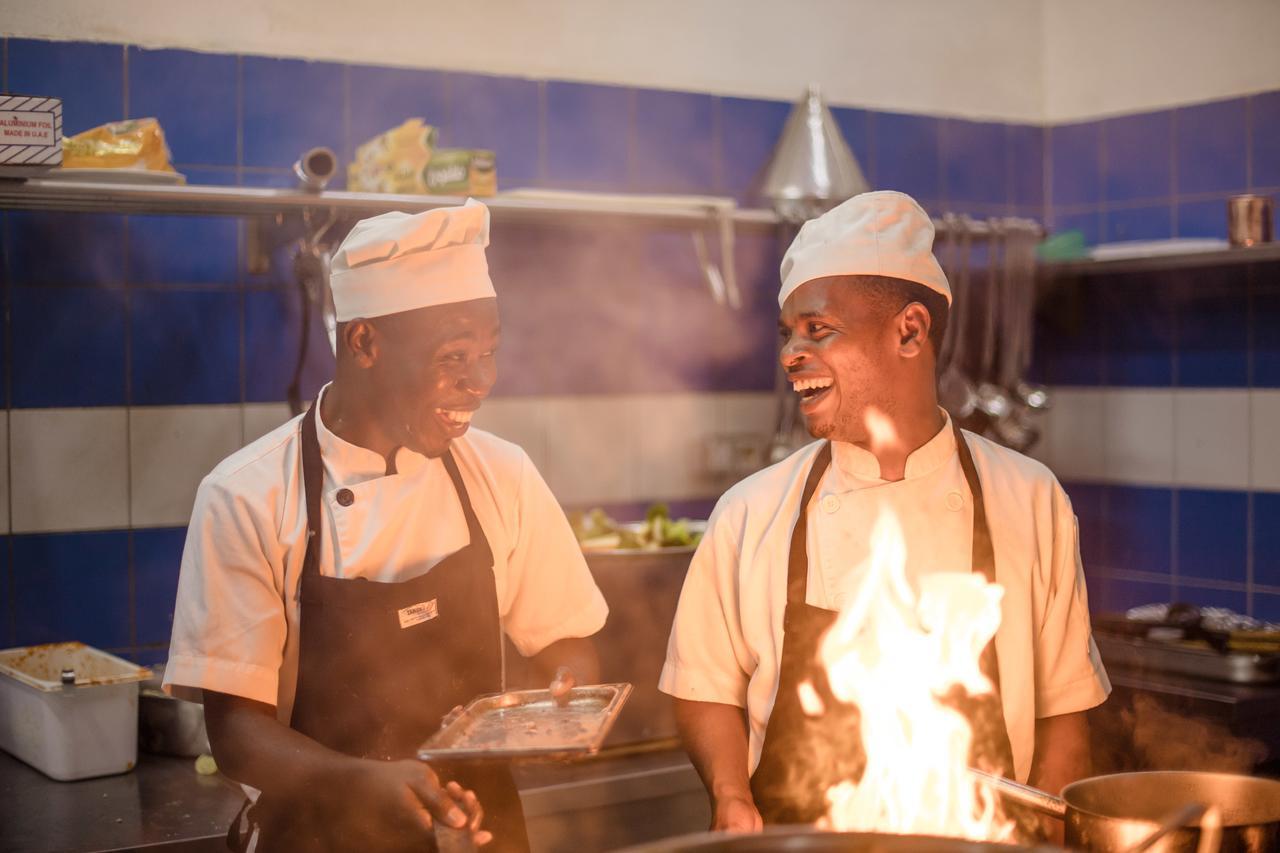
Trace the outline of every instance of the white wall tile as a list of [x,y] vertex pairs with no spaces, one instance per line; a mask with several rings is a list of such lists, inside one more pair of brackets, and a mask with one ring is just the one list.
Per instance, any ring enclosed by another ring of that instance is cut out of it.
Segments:
[[1249,484],[1249,391],[1237,389],[1217,390],[1180,390],[1175,397],[1175,481],[1178,485],[1211,488],[1247,488]]
[[560,503],[570,505],[633,500],[638,497],[636,489],[638,466],[645,463],[637,457],[637,431],[646,427],[659,414],[628,403],[629,395],[603,396],[544,398],[543,410],[547,419],[547,463],[542,472]]
[[544,473],[547,461],[547,419],[545,407],[547,397],[508,397],[504,398],[490,398],[482,404],[473,421],[474,425],[522,447],[538,470]]
[[725,432],[740,433],[758,433],[765,437],[771,438],[776,427],[778,403],[774,394],[770,392],[729,392],[711,395],[719,402],[721,413],[721,427]]
[[200,481],[221,461],[240,447],[243,427],[241,406],[237,405],[185,406],[132,408],[130,414],[131,521],[135,527],[183,525],[189,521],[194,497]]
[[243,428],[242,443],[246,446],[292,418],[293,415],[287,403],[247,403],[242,408]]
[[1107,391],[1103,415],[1104,429],[1103,439],[1106,479],[1119,482],[1164,485],[1172,483],[1174,475],[1174,390],[1114,388]]
[[638,395],[629,398],[626,404],[637,414],[634,423],[637,450],[636,483],[637,496],[645,500],[693,498],[716,494],[718,482],[708,473],[707,458],[708,441],[719,432],[723,413],[721,403],[711,394],[682,393],[678,394]]
[[123,408],[85,408],[81,409],[14,409],[10,415],[10,445],[13,531],[17,533],[84,530],[127,527],[129,523],[127,413]]
[[1258,489],[1280,490],[1280,390],[1254,390],[1250,395],[1250,408],[1251,486]]
[[1106,462],[1103,443],[1105,424],[1106,393],[1098,389],[1064,388],[1053,389],[1053,407],[1046,416],[1045,439],[1049,445],[1046,452],[1052,463],[1052,469],[1059,478],[1093,480],[1106,478]]

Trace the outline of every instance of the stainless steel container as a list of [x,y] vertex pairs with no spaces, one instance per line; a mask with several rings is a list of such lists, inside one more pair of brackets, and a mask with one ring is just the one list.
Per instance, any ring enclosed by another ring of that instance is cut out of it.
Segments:
[[1274,202],[1270,197],[1255,195],[1238,195],[1230,198],[1227,203],[1228,221],[1228,237],[1230,245],[1234,247],[1247,247],[1270,242],[1274,239]]

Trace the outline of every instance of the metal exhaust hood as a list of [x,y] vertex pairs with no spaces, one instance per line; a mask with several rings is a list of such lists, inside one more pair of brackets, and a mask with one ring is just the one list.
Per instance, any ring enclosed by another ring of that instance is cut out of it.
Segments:
[[792,109],[765,173],[760,192],[769,201],[782,219],[793,222],[801,222],[817,216],[852,196],[870,189],[851,149],[821,97],[817,85],[810,85],[806,94]]

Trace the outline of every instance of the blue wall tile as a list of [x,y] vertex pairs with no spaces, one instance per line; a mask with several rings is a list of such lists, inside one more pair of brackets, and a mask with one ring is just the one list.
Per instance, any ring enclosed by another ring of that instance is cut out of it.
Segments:
[[874,173],[874,113],[863,109],[844,107],[831,107],[831,112],[841,132],[851,149],[864,177],[870,182]]
[[1169,204],[1135,208],[1109,209],[1104,213],[1105,227],[1105,242],[1112,242],[1142,240],[1159,240],[1171,238],[1173,231],[1173,211]]
[[137,290],[132,294],[129,321],[132,358],[131,370],[132,390],[131,403],[137,405],[213,404],[240,402],[240,293],[233,292],[175,290]]
[[1122,613],[1131,608],[1147,604],[1169,602],[1172,597],[1172,583],[1166,583],[1120,579],[1108,577],[1089,582],[1088,589],[1090,608],[1094,613]]
[[1173,134],[1172,111],[1161,111],[1107,119],[1102,123],[1105,143],[1104,179],[1105,199],[1112,202],[1142,199],[1166,198],[1172,195],[1172,140]]
[[1052,211],[1052,232],[1057,233],[1064,233],[1070,231],[1080,231],[1087,246],[1102,243],[1102,217],[1101,210],[1094,210],[1065,212],[1057,210]]
[[1198,586],[1193,582],[1185,583],[1179,582],[1174,584],[1174,597],[1176,601],[1194,604],[1200,607],[1220,607],[1227,608],[1242,614],[1247,613],[1247,593],[1243,590],[1228,590]]
[[1253,596],[1252,609],[1250,615],[1263,620],[1280,623],[1280,594],[1259,593],[1255,592]]
[[[348,68],[348,98],[349,134],[346,140],[346,151],[353,159],[356,148],[375,136],[399,125],[409,118],[421,118],[428,124],[440,129],[452,127],[446,75],[438,71],[357,65]],[[348,160],[344,159],[339,168],[344,174]],[[452,142],[441,139],[439,144],[453,146]]]
[[891,113],[876,113],[874,121],[875,137],[875,175],[872,181],[877,188],[905,192],[923,203],[940,201],[942,197],[940,119],[928,116]]
[[[133,284],[236,284],[238,277],[238,253],[240,222],[230,217],[162,216],[131,216],[128,227],[129,277]],[[235,172],[188,168],[186,174],[190,184],[235,185]]]
[[1042,208],[1044,203],[1045,129],[1026,125],[1009,125],[1007,129],[1011,176],[1012,180],[1011,191],[1014,203],[1021,208],[1029,208],[1035,211],[1035,218],[1043,219],[1043,211],[1037,209]]
[[632,188],[640,192],[708,193],[714,190],[713,98],[708,95],[640,89],[635,92],[635,134],[632,179]]
[[53,96],[63,100],[63,135],[69,136],[108,122],[118,121],[125,117],[124,90],[124,49],[121,45],[42,41],[12,38],[7,41],[8,60],[7,75],[8,91],[17,94]]
[[[299,341],[300,303],[298,291],[293,287],[265,290],[250,290],[245,292],[245,402],[275,402],[284,400],[298,359]],[[309,332],[307,358],[300,390],[304,399],[313,399],[323,384],[333,377],[334,357],[320,318],[313,310]]]
[[1035,357],[1041,381],[1053,385],[1094,386],[1102,384],[1104,375],[1103,330],[1099,319],[1103,305],[1103,296],[1111,283],[1106,279],[1087,279],[1061,291],[1041,304],[1037,312]]
[[759,184],[781,134],[791,107],[786,102],[740,98],[721,98],[720,103],[721,117],[720,148],[722,191],[750,204],[759,204]]
[[576,186],[590,185],[605,189],[625,189],[627,185],[633,90],[621,87],[552,81],[546,84],[547,180],[555,185]]
[[1178,578],[1195,578],[1244,583],[1247,576],[1247,538],[1248,496],[1245,492],[1182,489],[1178,494]]
[[120,405],[126,401],[125,346],[125,292],[84,287],[16,286],[11,289],[10,333],[12,342],[12,402],[15,407],[93,406]]
[[1110,486],[1106,498],[1107,516],[1105,523],[1103,564],[1108,570],[1139,571],[1164,575],[1171,571],[1172,492],[1168,489],[1122,486]]
[[[6,243],[11,281],[20,284],[75,284],[119,286],[125,282],[125,218],[121,216],[76,213],[11,211],[6,214]],[[76,251],[67,251],[68,246],[74,246]]]
[[1103,291],[1101,302],[1101,330],[1104,352],[1104,385],[1145,387],[1151,386],[1168,387],[1173,383],[1173,368],[1175,321],[1175,299],[1169,288],[1154,284],[1150,277],[1139,274],[1101,279],[1099,286]]
[[1256,188],[1280,188],[1280,144],[1276,144],[1280,137],[1280,90],[1250,97],[1251,121],[1251,187]]
[[1051,181],[1051,202],[1054,206],[1087,204],[1102,201],[1102,187],[1101,162],[1102,139],[1101,123],[1097,121],[1056,127],[1049,129]]
[[158,528],[132,531],[135,585],[136,644],[168,644],[172,626],[181,558],[186,534],[186,528]]
[[340,162],[347,163],[351,154],[344,147],[343,119],[344,67],[337,64],[246,56],[241,61],[243,100],[243,166],[290,167],[305,150],[320,146],[330,147],[338,154]]
[[15,642],[20,645],[75,640],[100,648],[119,648],[130,644],[128,532],[121,530],[108,532],[23,535],[13,536],[13,588],[16,628]]
[[743,305],[722,327],[716,373],[713,388],[720,389],[750,391],[766,391],[774,388],[779,370],[777,325],[779,310],[777,299],[779,287],[779,266],[785,245],[780,245],[777,235],[762,231],[740,233],[735,240],[735,265]]
[[1177,163],[1176,178],[1178,195],[1242,191],[1246,186],[1247,151],[1246,99],[1241,98],[1175,109]]
[[1005,125],[1001,124],[949,119],[942,124],[942,152],[944,167],[943,177],[944,181],[943,196],[950,205],[969,203],[1006,204],[1012,200],[1009,183],[1008,138]]
[[237,57],[230,55],[174,50],[148,50],[132,47],[128,51],[129,117],[154,117],[160,121],[174,164],[236,165],[238,153],[238,122]]
[[450,146],[489,149],[495,151],[499,189],[518,188],[536,183],[540,175],[540,83],[524,79],[470,74],[450,74],[449,81],[451,95],[450,124],[444,136]]
[[1227,238],[1227,206],[1226,197],[1218,199],[1191,201],[1179,201],[1175,206],[1175,236],[1181,237]]
[[1104,552],[1103,538],[1105,534],[1105,506],[1106,486],[1082,483],[1065,483],[1064,487],[1070,499],[1078,522],[1079,530],[1081,557],[1085,570],[1089,572],[1100,566]]
[[1257,387],[1280,388],[1280,264],[1273,263],[1251,267],[1252,289],[1250,304],[1250,329],[1252,348],[1251,383]]
[[1256,492],[1252,495],[1253,505],[1253,583],[1261,585],[1280,588],[1280,493],[1270,492]]
[[1249,320],[1248,272],[1241,266],[1218,268],[1196,268],[1173,274],[1174,291],[1177,296],[1177,385],[1184,387],[1246,387],[1249,382],[1249,355],[1247,331]]

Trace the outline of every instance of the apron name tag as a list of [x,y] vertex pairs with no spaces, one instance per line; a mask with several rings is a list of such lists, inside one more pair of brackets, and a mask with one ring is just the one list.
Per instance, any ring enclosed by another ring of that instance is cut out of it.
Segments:
[[399,626],[403,629],[434,619],[438,616],[437,598],[420,603],[398,610]]

